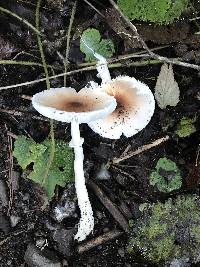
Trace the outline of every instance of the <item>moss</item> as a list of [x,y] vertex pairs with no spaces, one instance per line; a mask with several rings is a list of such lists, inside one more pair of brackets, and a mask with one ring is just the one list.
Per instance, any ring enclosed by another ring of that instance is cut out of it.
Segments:
[[177,130],[175,132],[178,136],[182,138],[182,137],[186,137],[191,135],[192,134],[196,132],[196,127],[194,125],[195,120],[196,122],[196,118],[192,118],[192,119],[187,117],[183,117],[177,126]]
[[140,20],[153,22],[161,24],[168,24],[173,22],[174,20],[179,18],[184,10],[187,8],[188,4],[188,0],[175,0],[177,1],[169,0],[118,0],[117,2],[119,6],[125,15],[131,20],[135,19]]
[[200,252],[200,199],[196,196],[189,195],[187,196],[180,196],[173,202],[171,198],[164,204],[159,202],[143,209],[142,216],[138,219],[134,223],[129,241],[128,250],[129,253],[136,253],[139,251],[146,259],[158,264],[171,261],[175,258],[181,258],[185,257],[190,259],[191,262],[196,262]]

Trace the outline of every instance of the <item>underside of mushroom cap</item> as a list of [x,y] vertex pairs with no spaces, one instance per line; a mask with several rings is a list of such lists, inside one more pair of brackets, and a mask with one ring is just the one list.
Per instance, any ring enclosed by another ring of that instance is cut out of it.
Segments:
[[144,128],[149,122],[154,112],[155,106],[155,101],[153,95],[148,86],[137,80],[133,78],[126,76],[120,76],[115,79],[111,80],[111,82],[104,84],[102,84],[101,89],[111,96],[114,96],[117,102],[117,106],[115,110],[109,115],[104,119],[100,119],[96,121],[91,122],[88,124],[91,128],[94,131],[103,137],[114,139],[118,139],[123,133],[126,137],[130,137],[136,134]]
[[75,89],[62,87],[63,88],[51,88],[53,89],[43,91],[34,95],[32,99],[32,103],[34,108],[41,114],[49,118],[59,121],[66,122],[70,122],[74,119],[80,123],[87,123],[93,120],[97,120],[101,118],[105,118],[109,114],[116,108],[116,101],[114,97],[107,94],[105,92],[94,90],[91,88],[83,88],[77,93]]

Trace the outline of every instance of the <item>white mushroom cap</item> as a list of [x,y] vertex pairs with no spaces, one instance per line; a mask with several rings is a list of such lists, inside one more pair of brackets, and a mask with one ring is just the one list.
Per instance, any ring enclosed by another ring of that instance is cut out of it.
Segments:
[[101,89],[109,94],[109,95],[114,96],[117,102],[117,106],[115,110],[109,115],[104,119],[100,119],[96,121],[91,122],[87,125],[89,125],[93,131],[104,137],[112,139],[118,139],[123,133],[126,137],[130,137],[136,134],[144,128],[149,122],[154,112],[155,106],[155,102],[154,97],[148,86],[137,80],[133,78],[126,76],[120,76],[115,79],[113,79],[108,83],[101,85]]
[[32,99],[32,103],[34,108],[41,114],[49,118],[59,121],[66,122],[70,122],[74,119],[80,123],[87,123],[93,120],[97,120],[101,118],[105,118],[109,114],[116,108],[116,101],[114,97],[107,94],[105,92],[94,90],[91,88],[84,88],[77,92],[72,88],[53,88],[52,89],[43,91],[34,95]]

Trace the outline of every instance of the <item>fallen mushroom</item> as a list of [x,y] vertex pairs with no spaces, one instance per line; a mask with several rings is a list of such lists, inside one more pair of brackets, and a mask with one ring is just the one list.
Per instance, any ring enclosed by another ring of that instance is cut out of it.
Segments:
[[88,124],[93,131],[104,137],[112,139],[118,139],[123,134],[127,137],[131,137],[146,127],[150,120],[154,112],[155,106],[155,102],[154,97],[151,91],[148,86],[139,81],[132,77],[126,76],[120,76],[114,79],[109,79],[108,70],[106,61],[98,56],[99,62],[97,65],[97,69],[98,73],[102,80],[101,87],[96,89],[106,92],[109,96],[114,96],[117,102],[117,106],[115,110],[104,119],[100,119],[96,121],[93,121]]
[[82,241],[93,231],[94,225],[93,211],[89,200],[88,193],[86,188],[83,167],[83,160],[84,158],[82,145],[84,139],[80,137],[79,124],[82,123],[86,123],[106,117],[109,114],[116,108],[116,101],[114,97],[109,95],[104,92],[98,91],[91,88],[83,88],[77,93],[75,89],[71,88],[56,88],[54,89],[46,90],[42,92],[35,94],[32,99],[32,104],[37,111],[47,117],[59,121],[71,123],[71,133],[72,139],[69,145],[74,148],[75,160],[74,159],[75,182],[79,208],[81,213],[81,217],[78,228],[78,231],[75,237],[78,241]]

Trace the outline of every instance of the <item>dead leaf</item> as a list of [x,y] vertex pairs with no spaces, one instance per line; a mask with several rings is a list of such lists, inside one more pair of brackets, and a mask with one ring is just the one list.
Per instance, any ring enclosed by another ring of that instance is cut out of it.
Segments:
[[165,109],[168,105],[171,106],[176,106],[179,101],[180,92],[178,84],[175,80],[174,77],[173,69],[171,64],[169,65],[165,63],[162,66],[158,77],[157,80],[155,88],[155,97],[158,105],[161,109]]
[[0,60],[5,59],[10,57],[12,53],[17,51],[17,49],[13,46],[15,45],[11,44],[8,40],[3,39],[2,35],[1,37],[0,35]]

